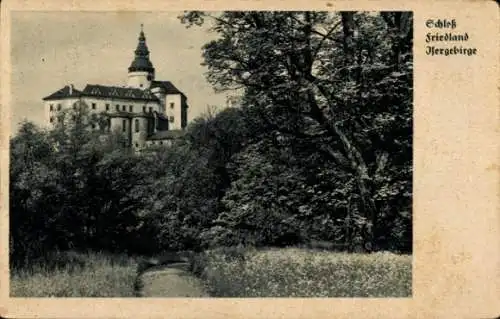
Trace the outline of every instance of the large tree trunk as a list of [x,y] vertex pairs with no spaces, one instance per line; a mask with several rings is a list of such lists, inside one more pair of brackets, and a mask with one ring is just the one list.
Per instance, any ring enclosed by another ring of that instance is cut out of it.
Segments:
[[[314,92],[311,87],[307,93],[307,98],[310,109],[309,115],[328,132],[329,135],[340,141],[343,148],[343,155],[347,158],[350,168],[354,174],[359,192],[362,202],[362,207],[367,223],[366,227],[364,231],[365,249],[369,251],[373,250],[375,240],[374,233],[377,215],[377,209],[373,197],[372,189],[369,186],[372,180],[369,174],[368,168],[360,152],[351,140],[335,122],[335,120],[328,119],[319,106]],[[322,87],[311,73],[313,60],[312,55],[312,50],[309,40],[311,36],[310,19],[310,15],[306,13],[305,18],[307,24],[304,29],[307,46],[301,53],[305,63],[299,63],[297,57],[293,56],[289,57],[290,66],[292,79],[298,80],[299,74],[305,77],[301,79],[317,86],[323,96],[329,100],[330,108],[334,109],[339,106],[333,96],[329,94],[327,88]],[[345,67],[342,73],[346,81],[350,81],[352,75],[348,67],[351,66],[354,60],[354,47],[353,38],[355,25],[353,20],[354,12],[342,12],[341,15],[344,36],[343,40],[344,58]],[[332,159],[336,162],[338,154],[334,154],[332,147],[327,147],[327,151]],[[294,71],[299,70],[301,71],[298,73]]]
[[374,230],[376,225],[377,209],[373,197],[372,190],[369,186],[372,180],[368,172],[368,168],[360,152],[338,126],[334,124],[333,127],[335,134],[341,141],[346,155],[349,161],[351,168],[355,175],[358,188],[362,202],[365,216],[368,222],[366,228],[365,249],[370,251],[374,248],[375,244]]
[[392,62],[395,70],[398,71],[403,61],[402,58],[403,54],[410,52],[412,49],[412,39],[413,35],[412,22],[412,12],[382,12],[381,15],[388,27],[391,36]]
[[[331,124],[325,120],[325,122],[340,140],[344,148],[346,155],[350,162],[351,168],[355,175],[358,188],[362,202],[365,217],[367,221],[365,232],[365,249],[371,251],[375,245],[374,229],[375,229],[377,214],[377,209],[374,201],[371,187],[369,186],[372,180],[369,174],[367,165],[360,152],[354,144],[342,130],[335,123]],[[343,33],[344,67],[348,69],[354,62],[354,55],[355,51],[354,44],[354,34],[355,30],[354,17],[354,12],[342,12],[341,17]],[[344,72],[346,81],[355,80],[351,71]]]

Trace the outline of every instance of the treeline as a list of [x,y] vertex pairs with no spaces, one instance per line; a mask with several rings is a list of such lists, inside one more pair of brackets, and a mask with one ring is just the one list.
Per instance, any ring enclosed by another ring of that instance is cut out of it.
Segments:
[[225,12],[214,16],[201,12],[188,12],[181,18],[184,23],[200,25],[208,19],[213,19],[212,28],[221,37],[206,44],[203,50],[209,81],[219,90],[238,88],[242,94],[241,105],[196,119],[189,125],[185,135],[168,148],[157,148],[137,154],[125,146],[119,135],[106,133],[104,126],[94,125],[95,129],[88,129],[94,120],[83,113],[71,115],[72,125],[59,124],[54,131],[44,131],[30,123],[25,123],[11,140],[10,185],[10,244],[12,262],[21,262],[53,249],[93,249],[141,254],[154,254],[163,250],[200,250],[208,247],[237,245],[272,246],[296,245],[314,241],[327,241],[342,249],[411,251],[412,237],[412,14],[398,12],[381,14],[301,12]]

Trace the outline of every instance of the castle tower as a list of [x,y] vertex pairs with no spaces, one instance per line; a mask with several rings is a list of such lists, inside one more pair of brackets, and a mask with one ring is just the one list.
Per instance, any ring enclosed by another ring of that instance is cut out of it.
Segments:
[[143,26],[141,23],[141,29],[140,34],[138,39],[139,41],[137,47],[135,51],[135,57],[128,69],[128,82],[127,86],[133,88],[146,89],[150,87],[155,75],[155,70],[149,58],[149,53],[150,53],[146,44],[146,39],[143,30]]

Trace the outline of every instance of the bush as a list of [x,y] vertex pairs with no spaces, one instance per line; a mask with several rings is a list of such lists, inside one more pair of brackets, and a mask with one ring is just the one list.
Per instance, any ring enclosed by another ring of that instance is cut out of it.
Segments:
[[197,253],[192,253],[188,258],[189,271],[199,277],[205,277],[205,270],[209,265],[210,261],[213,260],[214,256],[218,256],[226,262],[243,261],[249,253],[250,249],[240,245],[238,246],[222,247],[218,247],[211,250]]
[[193,255],[189,258],[188,263],[188,270],[195,275],[199,277],[203,277],[204,271],[208,264],[209,259],[207,254],[205,252],[201,252]]

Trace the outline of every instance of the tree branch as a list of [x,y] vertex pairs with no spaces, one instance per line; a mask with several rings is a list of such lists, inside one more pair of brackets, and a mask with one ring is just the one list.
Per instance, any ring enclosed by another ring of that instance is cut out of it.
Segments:
[[313,55],[314,59],[316,58],[322,46],[326,39],[328,39],[336,41],[338,40],[332,39],[330,37],[330,36],[338,27],[341,23],[341,21],[340,21],[334,25],[327,33],[326,35],[323,35],[313,29],[310,32],[318,34],[322,36],[322,38],[319,43],[315,50],[314,49]]

